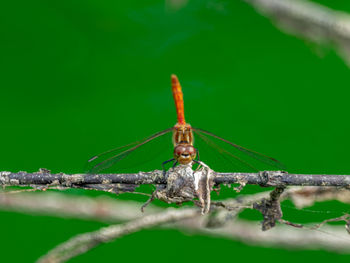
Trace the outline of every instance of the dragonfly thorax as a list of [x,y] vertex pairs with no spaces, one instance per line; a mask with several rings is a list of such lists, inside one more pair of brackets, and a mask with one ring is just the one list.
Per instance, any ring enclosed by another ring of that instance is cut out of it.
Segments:
[[174,158],[181,164],[188,164],[192,162],[195,159],[196,155],[196,150],[191,144],[185,143],[181,143],[174,147]]
[[178,123],[174,126],[173,131],[173,145],[176,146],[181,143],[184,144],[194,145],[193,144],[193,137],[192,128],[190,124],[180,124]]

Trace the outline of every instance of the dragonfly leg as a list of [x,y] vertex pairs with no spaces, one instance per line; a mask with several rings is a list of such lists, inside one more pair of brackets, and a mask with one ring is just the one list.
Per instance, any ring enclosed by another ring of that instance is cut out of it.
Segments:
[[195,160],[195,159],[192,161],[198,165],[196,169],[195,168],[196,172],[201,166],[202,165],[200,160]]
[[200,166],[200,161],[199,150],[196,148],[195,147],[196,153],[196,158],[194,159],[193,160],[194,163],[198,164],[197,170]]
[[193,160],[193,162],[199,165],[201,164],[199,160]]
[[172,168],[173,170],[178,163],[178,161],[175,161],[172,166]]
[[199,150],[196,148],[195,147],[197,157],[196,155],[197,162],[198,161],[200,161]]
[[166,172],[165,164],[166,164],[170,162],[175,161],[175,159],[173,158],[171,159],[170,159],[166,161],[165,161],[162,163],[163,175],[165,178]]

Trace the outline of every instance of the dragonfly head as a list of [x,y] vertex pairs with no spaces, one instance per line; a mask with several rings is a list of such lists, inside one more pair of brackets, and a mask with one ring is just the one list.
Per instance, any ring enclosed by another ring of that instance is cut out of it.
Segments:
[[194,160],[196,156],[196,150],[192,145],[185,143],[181,144],[178,144],[174,149],[174,158],[181,164],[188,164]]

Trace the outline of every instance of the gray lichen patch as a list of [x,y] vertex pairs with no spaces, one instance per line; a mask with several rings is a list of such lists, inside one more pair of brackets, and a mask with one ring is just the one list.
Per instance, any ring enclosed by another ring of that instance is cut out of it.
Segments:
[[1,185],[5,185],[9,183],[9,176],[11,173],[12,172],[2,171],[4,172],[0,172],[0,183]]
[[110,184],[113,182],[110,180],[106,179],[102,181],[102,184]]
[[68,186],[72,186],[70,185],[74,184],[84,183],[84,176],[79,174],[69,175],[64,175],[66,174],[62,175],[62,185]]
[[1,173],[0,171],[0,176],[3,177],[7,176],[11,174],[11,172],[6,171],[2,171]]
[[20,181],[19,183],[19,180],[15,179],[10,179],[9,182],[10,185],[19,185]]
[[165,180],[164,176],[164,172],[160,170],[155,170],[151,172],[144,172],[140,171],[138,174],[140,179],[135,180],[135,184],[154,184],[154,182],[158,182],[163,181]]
[[50,185],[51,186],[55,186],[60,185],[59,179],[58,181],[57,179],[53,181]]

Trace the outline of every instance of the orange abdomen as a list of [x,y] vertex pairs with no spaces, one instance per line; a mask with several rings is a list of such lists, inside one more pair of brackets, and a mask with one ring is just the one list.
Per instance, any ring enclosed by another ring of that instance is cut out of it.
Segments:
[[176,75],[172,74],[174,75],[171,75],[172,88],[173,96],[175,103],[177,115],[178,124],[185,124],[184,109],[183,95],[182,91],[181,86],[178,79]]

